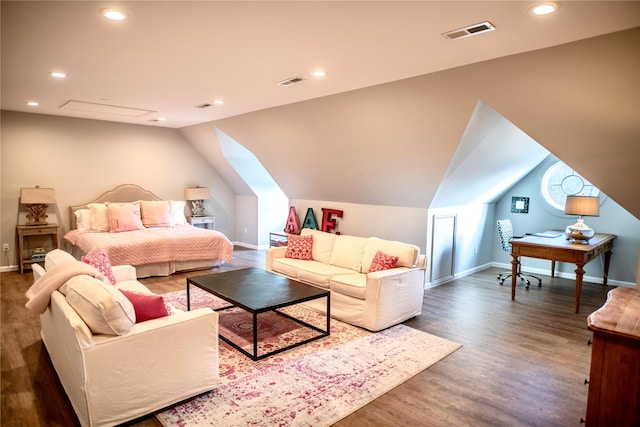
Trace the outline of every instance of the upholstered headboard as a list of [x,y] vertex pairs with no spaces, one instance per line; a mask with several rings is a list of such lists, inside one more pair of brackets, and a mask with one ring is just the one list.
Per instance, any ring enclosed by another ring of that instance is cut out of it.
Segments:
[[87,209],[90,203],[99,203],[110,202],[125,203],[134,202],[140,200],[161,200],[160,198],[150,191],[134,184],[124,184],[116,187],[112,190],[105,192],[94,200],[81,205],[70,206],[70,224],[72,230],[77,228],[75,212],[80,209]]

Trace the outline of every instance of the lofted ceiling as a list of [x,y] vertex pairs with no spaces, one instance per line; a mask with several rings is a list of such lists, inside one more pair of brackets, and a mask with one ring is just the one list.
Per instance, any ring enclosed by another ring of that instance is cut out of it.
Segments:
[[[1,1],[2,69],[1,108],[8,110],[178,128],[367,87],[509,55],[549,47],[637,26],[640,18],[640,1],[564,1],[555,15],[534,16],[528,12],[534,1],[280,1],[230,2],[209,1]],[[442,33],[489,20],[496,27],[495,31],[450,41]],[[107,7],[124,9],[129,18],[120,22],[108,21],[97,12]],[[291,77],[301,77],[305,80],[284,88],[275,83]],[[68,74],[65,79],[55,79],[47,73],[60,70]],[[328,72],[325,78],[314,78],[310,73],[320,68]],[[196,108],[223,99],[225,105]],[[40,102],[36,108],[25,103],[32,100]]]

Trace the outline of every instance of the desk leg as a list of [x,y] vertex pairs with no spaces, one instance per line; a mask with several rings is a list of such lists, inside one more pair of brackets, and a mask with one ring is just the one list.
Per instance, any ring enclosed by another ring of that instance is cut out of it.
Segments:
[[583,269],[584,263],[580,264],[576,264],[577,268],[575,271],[576,275],[576,279],[575,302],[575,313],[579,313],[580,300],[581,296],[581,292],[583,280],[584,271]]
[[512,277],[511,283],[512,287],[511,290],[511,300],[515,300],[515,293],[517,277],[517,273],[519,270],[519,260],[518,256],[516,256],[512,255],[512,273],[511,277]]
[[608,274],[611,256],[612,255],[612,251],[607,251],[604,255],[604,269],[603,286],[607,285],[608,278]]

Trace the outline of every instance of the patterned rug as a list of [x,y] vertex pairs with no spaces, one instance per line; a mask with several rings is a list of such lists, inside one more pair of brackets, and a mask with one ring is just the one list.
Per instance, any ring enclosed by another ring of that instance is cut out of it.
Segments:
[[[255,362],[220,340],[220,385],[215,389],[155,415],[164,426],[192,427],[199,426],[329,426],[365,405],[460,348],[459,344],[401,325],[374,333],[331,319],[331,335]],[[258,328],[262,338],[268,341],[268,348],[288,343],[310,333],[308,328],[293,327],[283,316],[273,315],[262,320],[260,315]],[[220,329],[223,334],[229,331],[245,333],[247,318],[234,311],[234,317],[222,312],[220,316]],[[191,287],[191,307],[222,307],[226,303],[197,288]],[[323,327],[326,320],[324,315],[300,306],[294,306],[283,310],[309,323]],[[180,309],[186,309],[186,291],[178,291],[163,295],[168,302]]]

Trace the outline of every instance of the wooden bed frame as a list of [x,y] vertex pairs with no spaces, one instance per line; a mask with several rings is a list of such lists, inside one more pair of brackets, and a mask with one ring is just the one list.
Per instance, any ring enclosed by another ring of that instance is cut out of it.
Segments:
[[[102,194],[92,201],[79,205],[70,206],[70,225],[72,230],[77,228],[76,217],[75,212],[80,209],[88,209],[88,205],[92,203],[103,203],[107,202],[120,203],[126,203],[135,202],[141,200],[163,200],[152,192],[134,184],[122,184]],[[222,260],[207,260],[203,261],[174,261],[141,265],[136,266],[137,276],[139,278],[154,276],[167,276],[177,272],[215,268],[222,264]],[[71,251],[72,255],[78,259],[84,255],[80,249],[73,245]]]

